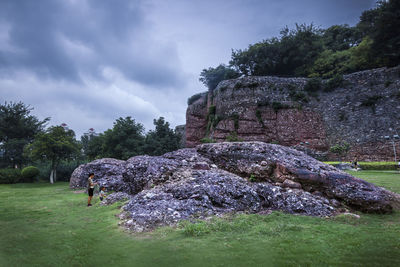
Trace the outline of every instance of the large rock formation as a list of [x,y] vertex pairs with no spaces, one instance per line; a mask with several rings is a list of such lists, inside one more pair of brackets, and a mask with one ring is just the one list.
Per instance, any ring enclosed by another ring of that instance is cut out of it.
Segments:
[[87,164],[81,165],[75,169],[71,176],[70,183],[70,188],[78,188],[87,187],[88,180],[88,176],[91,172],[96,174],[96,181],[101,184],[105,184],[110,190],[121,191],[127,191],[127,184],[123,183],[122,178],[122,174],[125,168],[126,161],[109,158],[105,158],[101,159],[95,160]]
[[280,210],[290,213],[317,216],[329,216],[346,209],[352,209],[368,212],[386,213],[391,211],[398,201],[398,195],[351,176],[331,166],[322,163],[301,152],[283,146],[258,142],[245,142],[241,143],[228,143],[206,144],[193,148],[182,149],[159,157],[139,156],[131,158],[125,162],[106,159],[95,161],[77,168],[72,175],[70,185],[73,187],[86,185],[87,173],[95,171],[95,181],[124,194],[113,195],[111,203],[130,194],[129,202],[123,207],[124,212],[120,216],[124,226],[135,231],[148,230],[160,225],[172,225],[181,220],[199,218],[231,212],[263,213],[269,210]]
[[[186,147],[193,147],[199,144],[202,138],[207,137],[219,142],[234,138],[245,141],[260,141],[280,144],[287,146],[304,146],[304,151],[311,150],[317,156],[337,160],[337,156],[329,153],[329,147],[346,142],[352,145],[347,157],[350,161],[354,156],[358,156],[359,160],[394,160],[392,141],[383,137],[400,134],[400,66],[393,68],[382,68],[345,75],[343,84],[332,91],[327,92],[322,89],[317,93],[310,94],[303,89],[310,79],[304,78],[252,77],[246,77],[230,80],[222,81],[212,93],[205,94],[195,102],[188,106],[186,116]],[[400,152],[400,140],[395,141],[396,148]]]

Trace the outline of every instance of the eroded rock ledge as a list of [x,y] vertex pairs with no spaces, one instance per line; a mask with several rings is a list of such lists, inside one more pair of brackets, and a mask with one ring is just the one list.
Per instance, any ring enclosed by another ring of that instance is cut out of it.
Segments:
[[398,195],[357,178],[316,160],[299,151],[278,145],[259,142],[243,142],[239,143],[224,143],[199,145],[195,148],[178,150],[158,157],[142,156],[133,157],[125,161],[103,159],[79,166],[72,175],[70,184],[73,188],[85,186],[88,173],[94,172],[96,181],[110,189],[127,194],[131,196],[120,216],[124,226],[135,231],[146,231],[162,225],[173,225],[181,220],[200,218],[232,212],[262,213],[268,210],[281,210],[289,213],[316,216],[330,216],[346,209],[351,209],[366,212],[386,213],[391,212],[400,199]]

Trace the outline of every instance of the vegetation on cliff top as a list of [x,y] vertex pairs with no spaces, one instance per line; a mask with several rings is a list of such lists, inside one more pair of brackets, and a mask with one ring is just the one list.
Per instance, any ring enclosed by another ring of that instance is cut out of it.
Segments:
[[203,69],[200,75],[200,80],[210,91],[214,90],[220,81],[241,76],[262,76],[269,75],[290,77],[295,76],[330,78],[347,73],[379,67],[400,65],[400,43],[399,39],[400,33],[400,1],[394,0],[376,2],[378,7],[363,12],[357,25],[353,27],[346,25],[334,25],[326,29],[321,29],[313,25],[297,24],[294,30],[286,27],[280,31],[280,37],[274,37],[251,45],[246,49],[232,50],[231,59],[228,66],[222,64],[214,68]]

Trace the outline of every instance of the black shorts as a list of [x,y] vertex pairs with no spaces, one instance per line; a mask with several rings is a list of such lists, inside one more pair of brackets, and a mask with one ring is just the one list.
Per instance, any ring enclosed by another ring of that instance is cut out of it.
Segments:
[[94,188],[89,188],[88,190],[88,194],[89,196],[93,196]]

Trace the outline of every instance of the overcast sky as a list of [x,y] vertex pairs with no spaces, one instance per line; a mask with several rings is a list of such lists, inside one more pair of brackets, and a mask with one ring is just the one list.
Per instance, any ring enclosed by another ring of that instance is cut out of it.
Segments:
[[187,98],[207,89],[197,80],[202,69],[229,62],[232,49],[242,49],[253,43],[278,35],[280,30],[287,25],[292,29],[295,23],[312,23],[323,28],[336,24],[355,25],[362,11],[375,7],[375,1],[363,0],[191,0],[0,0],[0,103],[21,101],[34,107],[33,114],[40,118],[51,117],[50,125],[68,124],[78,136],[92,127],[99,133],[111,128],[116,118],[130,116],[149,130],[153,128],[153,119],[162,116],[174,126],[184,124]]

